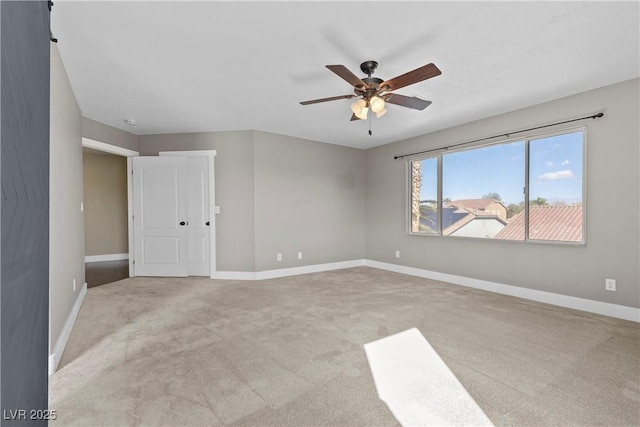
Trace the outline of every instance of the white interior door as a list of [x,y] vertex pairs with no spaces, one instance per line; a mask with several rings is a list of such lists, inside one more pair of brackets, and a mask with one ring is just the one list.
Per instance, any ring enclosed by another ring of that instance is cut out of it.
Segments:
[[215,216],[214,212],[215,206],[215,184],[214,161],[216,154],[216,150],[195,150],[191,151],[160,151],[158,156],[179,157],[185,157],[189,159],[189,205],[188,209],[189,223],[188,263],[189,275],[214,277],[216,270],[216,261]]
[[209,173],[208,171],[209,161],[207,157],[188,157],[188,225],[187,229],[188,241],[188,274],[191,276],[209,276],[210,272],[209,261],[210,242],[209,233],[210,222],[209,205]]
[[135,276],[165,276],[172,277],[189,275],[187,258],[188,246],[187,226],[188,170],[188,158],[174,157],[134,157],[133,161],[134,247],[134,266]]

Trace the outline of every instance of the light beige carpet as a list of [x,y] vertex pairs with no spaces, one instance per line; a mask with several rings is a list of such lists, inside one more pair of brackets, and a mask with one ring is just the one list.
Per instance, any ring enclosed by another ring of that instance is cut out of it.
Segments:
[[57,410],[57,420],[50,425],[117,425],[370,426],[399,424],[385,404],[379,398],[363,345],[416,327],[494,425],[640,425],[640,328],[638,324],[370,268],[364,267],[255,282],[198,279],[133,278],[89,289],[59,367],[50,380],[50,409]]

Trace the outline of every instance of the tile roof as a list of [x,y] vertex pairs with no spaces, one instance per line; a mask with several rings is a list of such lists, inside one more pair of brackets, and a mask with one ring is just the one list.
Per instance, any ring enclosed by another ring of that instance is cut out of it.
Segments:
[[[529,209],[529,239],[536,240],[568,241],[577,242],[582,242],[583,238],[582,233],[582,205],[566,206],[540,205],[532,205]],[[498,239],[513,240],[524,240],[524,210],[512,217],[507,225],[494,238]]]

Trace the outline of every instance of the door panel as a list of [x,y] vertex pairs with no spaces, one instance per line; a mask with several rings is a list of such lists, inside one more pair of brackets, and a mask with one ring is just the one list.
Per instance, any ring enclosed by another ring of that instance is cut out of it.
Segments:
[[208,157],[188,157],[188,164],[189,187],[188,208],[188,268],[190,276],[209,276],[209,227],[205,224],[210,221],[209,216],[209,186]]
[[[207,262],[206,253],[207,253],[206,246],[206,239],[200,236],[189,236],[188,246],[189,262],[191,264],[202,264]],[[190,272],[190,275],[195,275]]]
[[134,248],[134,270],[136,276],[188,276],[187,243],[187,230],[188,164],[186,158],[172,157],[133,157]]
[[178,237],[172,238],[173,237],[142,236],[142,258],[144,264],[179,264],[180,243]]

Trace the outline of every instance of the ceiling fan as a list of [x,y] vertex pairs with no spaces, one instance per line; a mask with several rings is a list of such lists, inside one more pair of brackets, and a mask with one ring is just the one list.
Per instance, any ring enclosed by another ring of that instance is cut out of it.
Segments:
[[383,116],[387,111],[385,107],[386,103],[398,105],[418,110],[423,110],[432,103],[417,97],[412,97],[391,93],[397,89],[440,75],[441,71],[432,63],[423,66],[388,80],[384,80],[371,76],[379,64],[375,61],[370,60],[362,63],[359,68],[368,76],[361,79],[343,65],[327,65],[326,67],[354,87],[354,94],[344,95],[299,102],[303,105],[307,105],[336,100],[359,97],[351,106],[352,114],[351,121],[367,119],[369,110],[375,113],[378,118]]

